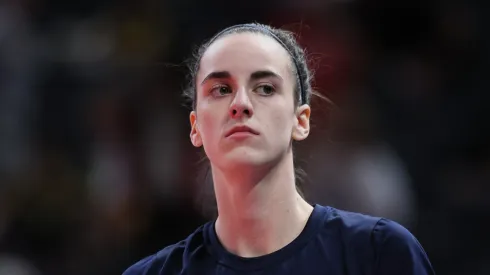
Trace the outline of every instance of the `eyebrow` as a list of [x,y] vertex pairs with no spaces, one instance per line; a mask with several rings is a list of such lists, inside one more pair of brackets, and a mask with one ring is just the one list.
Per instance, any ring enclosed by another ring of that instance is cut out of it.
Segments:
[[250,77],[251,80],[255,80],[264,78],[271,77],[275,78],[282,79],[282,77],[275,73],[271,71],[267,70],[263,70],[261,71],[257,71],[252,73]]
[[[251,74],[250,77],[251,80],[256,80],[269,77],[273,77],[275,78],[282,79],[283,78],[279,75],[271,71],[267,70],[263,70],[259,71],[256,71]],[[231,78],[231,74],[227,71],[217,71],[209,74],[205,77],[201,84],[201,85],[208,81],[212,79],[227,79]]]

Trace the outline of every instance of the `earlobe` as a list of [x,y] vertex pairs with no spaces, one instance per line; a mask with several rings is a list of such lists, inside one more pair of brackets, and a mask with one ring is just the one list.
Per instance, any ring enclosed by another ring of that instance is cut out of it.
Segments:
[[299,107],[298,108],[296,114],[296,122],[293,130],[292,137],[294,140],[299,141],[306,139],[308,137],[310,130],[310,119],[311,109],[309,105],[305,104]]
[[202,145],[202,141],[198,127],[197,122],[197,116],[195,111],[191,111],[189,119],[190,119],[191,129],[190,135],[191,143],[196,147],[201,147]]

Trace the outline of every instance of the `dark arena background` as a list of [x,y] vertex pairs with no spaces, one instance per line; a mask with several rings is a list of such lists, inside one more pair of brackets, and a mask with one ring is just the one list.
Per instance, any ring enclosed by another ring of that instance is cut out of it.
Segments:
[[87,0],[83,1],[39,0],[5,0],[0,3],[0,275],[120,274],[135,261],[185,237],[209,218],[204,212],[212,203],[210,186],[199,178],[201,151],[194,148],[189,141],[189,110],[180,94],[187,84],[186,60],[197,46],[223,28],[236,23],[259,22],[294,31],[305,48],[316,78],[315,89],[336,103],[336,109],[320,100],[313,103],[312,134],[297,149],[298,164],[307,172],[306,193],[310,202],[390,218],[410,229],[423,245],[437,273],[449,275],[490,275],[490,230],[486,222],[490,220],[490,168],[489,1],[455,0],[442,1],[334,0],[217,1],[165,0]]

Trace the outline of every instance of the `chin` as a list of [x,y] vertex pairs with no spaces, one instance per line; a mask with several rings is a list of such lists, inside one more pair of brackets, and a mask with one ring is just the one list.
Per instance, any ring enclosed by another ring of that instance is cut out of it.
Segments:
[[253,166],[260,165],[260,163],[264,162],[264,156],[260,156],[260,154],[255,154],[250,152],[246,152],[240,153],[238,152],[234,153],[236,152],[229,154],[224,158],[224,164],[232,165],[233,166],[240,165]]
[[247,150],[234,150],[226,154],[222,161],[223,167],[231,169],[242,168],[246,169],[247,168],[257,168],[267,166],[273,162],[275,158],[271,158],[270,152],[264,152],[264,150],[252,150],[248,147]]

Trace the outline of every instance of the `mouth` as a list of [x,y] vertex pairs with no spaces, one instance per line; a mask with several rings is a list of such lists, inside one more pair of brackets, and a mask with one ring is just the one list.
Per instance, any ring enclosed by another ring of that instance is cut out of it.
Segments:
[[259,133],[253,129],[249,127],[245,126],[236,126],[238,127],[233,127],[231,130],[226,133],[225,137],[229,137],[233,135],[242,134],[259,135]]

